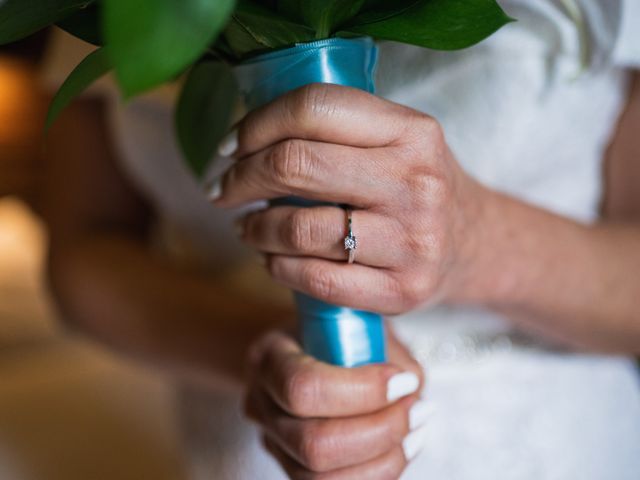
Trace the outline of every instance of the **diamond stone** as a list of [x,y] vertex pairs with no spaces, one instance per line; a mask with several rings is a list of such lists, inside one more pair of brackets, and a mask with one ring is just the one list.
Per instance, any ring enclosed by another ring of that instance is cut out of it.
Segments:
[[344,246],[345,250],[355,250],[357,247],[357,240],[355,236],[351,235],[345,237],[344,242]]

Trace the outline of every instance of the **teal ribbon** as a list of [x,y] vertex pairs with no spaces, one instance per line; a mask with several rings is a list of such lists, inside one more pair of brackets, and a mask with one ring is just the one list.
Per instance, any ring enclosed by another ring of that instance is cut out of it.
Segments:
[[[374,93],[374,77],[377,64],[377,48],[371,38],[343,39],[334,38],[294,46],[291,48],[272,52],[256,57],[236,67],[237,78],[248,108],[255,109],[294,89],[313,83],[328,83],[352,87]],[[319,360],[339,366],[351,367],[387,361],[383,318],[377,314],[329,304],[296,291],[295,296],[303,345],[306,352]],[[303,206],[315,206],[323,203],[296,198],[279,199],[275,204],[291,204]],[[357,237],[357,223],[354,232]]]
[[313,83],[326,83],[354,87],[374,94],[375,87],[374,79],[377,63],[378,53],[374,41],[369,38],[345,39],[334,38],[297,45],[291,48],[279,50],[258,56],[236,67],[235,71],[248,108],[255,109],[294,89]]

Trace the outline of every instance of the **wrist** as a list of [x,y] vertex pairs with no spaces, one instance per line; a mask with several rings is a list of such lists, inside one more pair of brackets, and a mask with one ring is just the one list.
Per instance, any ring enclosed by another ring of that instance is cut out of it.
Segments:
[[513,279],[506,264],[509,247],[505,242],[511,242],[508,223],[508,212],[511,199],[482,185],[472,179],[469,190],[473,193],[464,202],[461,216],[464,227],[460,229],[461,237],[458,243],[458,250],[444,299],[445,303],[485,305],[492,304],[505,295],[513,286]]

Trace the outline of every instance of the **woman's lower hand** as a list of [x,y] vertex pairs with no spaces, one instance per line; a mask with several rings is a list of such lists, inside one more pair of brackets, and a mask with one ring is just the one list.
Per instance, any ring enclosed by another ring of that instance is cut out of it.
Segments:
[[390,332],[388,350],[390,363],[346,369],[319,362],[304,354],[294,339],[281,333],[272,333],[260,340],[251,351],[249,363],[250,380],[246,404],[247,415],[261,426],[266,447],[292,479],[313,479],[334,480],[364,478],[369,480],[398,478],[409,462],[420,451],[425,431],[423,427],[430,407],[418,398],[423,380],[421,367]]
[[246,116],[221,149],[237,159],[213,197],[219,207],[233,207],[253,201],[292,195],[309,199],[349,205],[353,208],[353,229],[358,241],[354,265],[345,265],[347,255],[342,244],[346,234],[345,210],[331,206],[306,208],[279,206],[250,214],[240,222],[243,241],[267,254],[270,273],[280,283],[330,303],[388,314],[403,313],[421,304],[445,299],[470,277],[467,266],[475,256],[473,238],[486,190],[464,173],[448,148],[439,124],[427,115],[357,90],[331,85],[312,85],[295,91]]

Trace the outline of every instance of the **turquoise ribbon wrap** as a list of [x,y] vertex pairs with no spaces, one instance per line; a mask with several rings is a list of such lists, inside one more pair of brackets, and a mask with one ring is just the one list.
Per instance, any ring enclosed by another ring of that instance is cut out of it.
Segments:
[[[294,89],[313,83],[328,83],[352,87],[374,93],[374,77],[377,64],[377,48],[371,38],[344,39],[333,38],[304,44],[258,56],[236,67],[236,73],[240,87],[248,108],[255,109]],[[296,291],[295,296],[303,345],[307,353],[324,362],[345,367],[353,367],[386,361],[384,323],[381,315],[328,304]],[[322,204],[298,198],[286,198],[273,203],[278,204],[293,204],[307,207]],[[354,232],[357,237],[357,222],[354,226]]]

